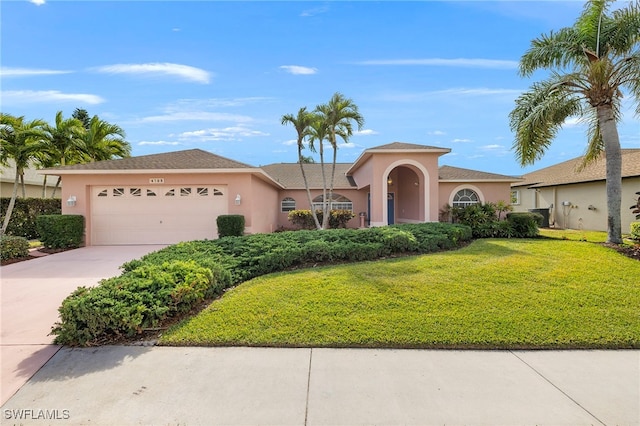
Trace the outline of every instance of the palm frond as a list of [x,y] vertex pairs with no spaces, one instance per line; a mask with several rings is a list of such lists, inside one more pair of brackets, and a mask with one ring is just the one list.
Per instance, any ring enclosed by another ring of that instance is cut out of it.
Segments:
[[523,165],[532,164],[543,156],[565,121],[568,117],[580,115],[582,108],[581,99],[562,85],[555,79],[551,79],[533,85],[530,90],[522,94],[516,101],[516,106],[510,114],[510,126],[515,135],[513,146],[517,160]]

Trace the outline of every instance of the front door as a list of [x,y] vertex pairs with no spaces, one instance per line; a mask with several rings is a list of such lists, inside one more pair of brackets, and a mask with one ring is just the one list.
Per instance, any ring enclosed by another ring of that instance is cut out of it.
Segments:
[[388,193],[388,201],[387,205],[388,213],[388,224],[391,225],[395,223],[394,213],[395,213],[394,193]]

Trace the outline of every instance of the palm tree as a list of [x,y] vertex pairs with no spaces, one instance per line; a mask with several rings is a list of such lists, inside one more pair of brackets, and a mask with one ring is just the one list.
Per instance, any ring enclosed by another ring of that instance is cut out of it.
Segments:
[[[47,124],[43,127],[46,135],[44,140],[46,145],[44,152],[39,156],[38,161],[44,166],[52,167],[59,166],[63,166],[80,162],[82,157],[82,137],[85,131],[81,121],[75,118],[64,119],[62,111],[58,111],[56,115],[54,126]],[[60,183],[61,177],[58,177],[57,183],[53,190],[52,197],[53,198]]]
[[[308,130],[308,139],[309,147],[312,152],[316,152],[315,144],[318,143],[318,150],[320,161],[320,166],[322,179],[323,201],[323,206],[322,210],[323,214],[323,222],[319,227],[319,229],[327,229],[328,222],[324,220],[329,217],[329,203],[327,203],[327,187],[324,160],[324,142],[328,136],[328,131],[327,124],[319,114],[313,113],[313,119]],[[312,205],[312,209],[315,216],[315,210]]]
[[15,117],[8,114],[0,113],[0,163],[6,165],[10,158],[15,164],[16,170],[13,191],[0,231],[0,235],[4,235],[11,217],[18,191],[19,181],[22,181],[23,198],[25,197],[24,180],[24,169],[28,168],[30,163],[35,159],[37,154],[42,151],[44,145],[42,141],[44,134],[42,127],[47,124],[42,120],[34,120],[25,122],[23,117]]
[[[292,124],[297,132],[297,143],[299,164],[305,186],[312,215],[317,228],[320,229],[321,227],[314,208],[313,207],[312,198],[305,171],[303,166],[305,157],[303,156],[302,152],[304,148],[304,141],[307,136],[309,136],[309,129],[314,119],[313,114],[307,111],[306,107],[303,107],[298,110],[297,116],[290,114],[283,115],[281,121],[282,125]],[[312,144],[310,148],[314,148]]]
[[90,121],[88,130],[83,134],[83,144],[82,149],[87,159],[91,162],[120,158],[129,157],[131,153],[131,146],[125,139],[126,135],[123,129],[117,125],[109,123],[100,119],[96,114]]
[[[640,97],[640,3],[631,4],[627,7],[610,12],[609,7],[613,0],[589,0],[573,26],[543,35],[532,41],[531,47],[520,59],[520,75],[531,76],[537,69],[550,69],[552,74],[546,80],[536,83],[516,100],[516,106],[510,114],[510,125],[516,136],[513,147],[517,158],[522,165],[532,164],[542,156],[567,118],[576,116],[588,123],[588,141],[583,166],[598,159],[604,153],[606,160],[606,183],[608,218],[608,243],[622,244],[621,227],[621,151],[616,122],[621,120],[621,102],[624,89],[637,101]],[[636,114],[640,114],[640,103],[636,108]]]
[[324,203],[323,228],[327,227],[329,219],[329,213],[333,192],[337,154],[337,137],[342,138],[345,143],[349,143],[349,139],[353,133],[353,123],[357,124],[359,131],[364,124],[364,118],[359,112],[357,105],[350,99],[349,99],[337,91],[327,104],[317,106],[316,111],[327,130],[327,138],[333,150],[332,168],[329,191],[329,203],[324,197]]

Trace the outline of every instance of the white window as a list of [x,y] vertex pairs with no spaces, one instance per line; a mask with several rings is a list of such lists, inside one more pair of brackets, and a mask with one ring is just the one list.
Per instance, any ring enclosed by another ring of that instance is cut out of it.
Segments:
[[292,211],[296,209],[296,202],[293,198],[289,197],[285,197],[281,202],[281,212],[288,212]]
[[[331,199],[330,204],[330,210],[344,210],[353,211],[353,205],[352,201],[345,197],[337,193],[333,193],[332,201]],[[323,199],[322,195],[321,195],[313,199],[313,210],[322,210],[323,206]]]
[[512,190],[511,193],[511,200],[510,204],[515,205],[519,205],[520,203],[520,190]]
[[457,192],[454,196],[452,206],[455,207],[465,207],[479,203],[479,198],[477,193],[470,189],[466,188]]

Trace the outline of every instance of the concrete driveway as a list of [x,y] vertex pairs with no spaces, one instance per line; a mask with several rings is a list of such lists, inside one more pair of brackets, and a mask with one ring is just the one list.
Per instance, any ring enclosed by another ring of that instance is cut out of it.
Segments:
[[52,326],[58,319],[58,308],[63,300],[79,286],[93,286],[103,279],[121,274],[119,268],[123,263],[164,247],[159,245],[146,245],[142,246],[106,246],[86,247],[50,255],[31,260],[0,267],[1,286],[0,315],[1,396],[2,405],[9,398],[61,348],[51,344],[53,339],[49,334]]

